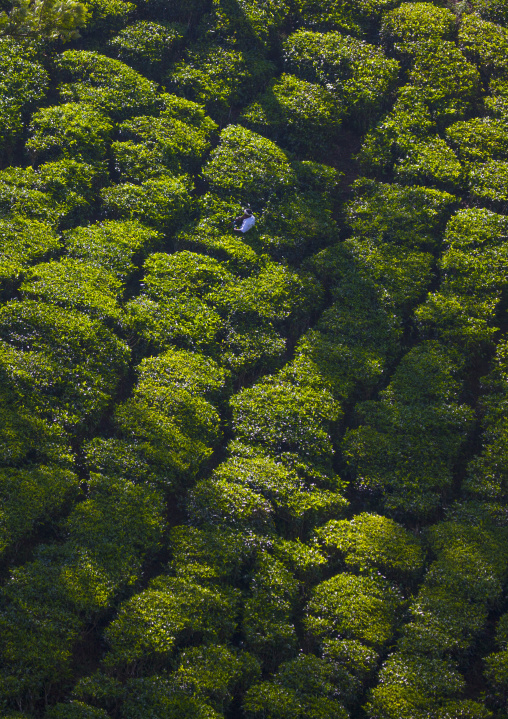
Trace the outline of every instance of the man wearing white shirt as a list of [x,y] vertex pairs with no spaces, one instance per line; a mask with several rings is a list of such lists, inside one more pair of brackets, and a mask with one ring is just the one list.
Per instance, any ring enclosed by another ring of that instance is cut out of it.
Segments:
[[234,221],[233,225],[237,223],[241,223],[240,227],[233,227],[234,231],[244,233],[251,229],[255,225],[256,219],[251,209],[245,207],[243,215],[238,216]]

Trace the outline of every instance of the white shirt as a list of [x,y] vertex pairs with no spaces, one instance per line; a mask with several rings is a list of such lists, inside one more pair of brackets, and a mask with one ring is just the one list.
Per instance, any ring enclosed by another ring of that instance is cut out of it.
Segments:
[[241,232],[244,233],[246,232],[253,227],[256,221],[255,217],[252,214],[251,216],[244,219],[240,228]]

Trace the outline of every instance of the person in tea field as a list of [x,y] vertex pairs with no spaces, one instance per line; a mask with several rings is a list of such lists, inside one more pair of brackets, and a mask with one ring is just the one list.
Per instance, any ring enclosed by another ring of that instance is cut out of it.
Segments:
[[[251,209],[249,208],[245,208],[242,215],[240,215],[233,220],[233,230],[237,232],[245,233],[253,227],[256,221],[256,219]],[[236,227],[238,224],[241,226]]]

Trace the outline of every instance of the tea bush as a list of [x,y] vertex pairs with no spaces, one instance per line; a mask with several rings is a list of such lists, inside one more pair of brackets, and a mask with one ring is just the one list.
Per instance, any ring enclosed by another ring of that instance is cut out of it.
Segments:
[[385,57],[380,49],[357,39],[332,32],[322,34],[301,30],[288,37],[284,44],[283,53],[285,70],[305,80],[331,87],[353,122],[362,127],[372,124],[383,108],[388,102],[398,74],[398,62]]
[[257,51],[252,49],[243,50],[218,44],[215,31],[213,31],[213,42],[203,42],[188,50],[184,61],[174,64],[167,76],[166,85],[168,89],[181,95],[206,107],[206,111],[218,122],[225,125],[231,118],[231,108],[244,104],[264,88],[274,72],[274,66]]
[[462,53],[452,42],[444,41],[421,41],[415,47],[415,60],[409,76],[410,83],[418,88],[421,98],[428,106],[433,116],[440,126],[444,126],[462,118],[473,109],[474,103],[478,100],[480,89],[480,76],[475,66],[468,62]]
[[150,76],[160,80],[165,69],[182,44],[184,28],[177,24],[157,23],[144,20],[128,26],[108,42],[108,50],[119,60],[133,67],[142,74]]
[[143,225],[138,221],[118,221],[112,220],[81,227],[77,227],[64,233],[64,240],[69,256],[79,259],[91,266],[103,269],[113,274],[121,281],[125,281],[133,272],[141,260],[148,254],[150,250],[155,249],[162,239],[160,233]]
[[456,148],[460,159],[469,163],[480,163],[492,160],[505,160],[508,156],[508,143],[505,132],[505,126],[502,121],[490,118],[476,118],[468,121],[460,121],[447,128],[446,136],[451,145]]
[[122,283],[113,275],[106,270],[73,258],[65,258],[61,260],[40,264],[29,271],[21,287],[22,296],[67,308],[81,311],[101,320],[118,320],[120,316],[120,309],[118,303],[123,290]]
[[286,155],[276,144],[265,138],[240,126],[230,125],[221,132],[219,147],[212,152],[210,159],[203,168],[203,176],[209,182],[211,190],[223,197],[232,197],[238,202],[247,204],[264,203],[274,195],[293,187],[296,183],[295,173]]
[[191,208],[192,202],[190,195],[191,184],[186,176],[176,177],[169,176],[158,179],[149,179],[139,185],[128,183],[121,184],[104,189],[101,193],[104,214],[112,219],[135,220],[144,221],[148,225],[165,234],[171,234],[177,228]]
[[326,150],[334,140],[341,126],[341,109],[339,103],[325,88],[284,73],[280,78],[272,82],[268,89],[242,113],[241,120],[247,127],[259,133],[267,135],[277,142],[311,157]]
[[12,156],[15,142],[20,139],[23,129],[24,122],[27,118],[27,113],[34,109],[44,98],[46,94],[49,80],[47,72],[39,63],[35,61],[34,52],[11,38],[2,37],[0,41],[0,62],[1,76],[0,87],[2,98],[2,107],[0,111],[0,152],[8,157]]
[[62,105],[57,105],[39,110],[33,115],[29,129],[30,136],[26,144],[27,149],[34,160],[61,158],[75,159],[86,162],[96,162],[104,159],[108,142],[110,138],[113,127],[107,117],[94,109],[88,103],[70,102]]
[[482,71],[489,74],[496,68],[502,69],[506,67],[506,55],[508,51],[508,31],[497,24],[480,19],[476,14],[468,14],[463,17],[459,31],[459,43],[467,57],[477,63]]
[[5,293],[13,289],[14,282],[23,275],[30,266],[41,260],[48,259],[58,253],[62,246],[61,240],[56,234],[51,226],[46,223],[25,219],[21,217],[8,220],[0,220],[1,251],[0,256],[0,281],[3,292]]
[[469,178],[470,191],[473,198],[488,205],[499,210],[504,211],[507,205],[508,199],[508,162],[503,161],[490,160],[472,168]]
[[383,578],[377,577],[358,576],[343,572],[319,584],[314,588],[306,609],[304,624],[306,630],[317,639],[331,638],[337,636],[346,639],[356,639],[374,647],[380,647],[390,641],[393,635],[401,605],[401,598],[397,591]]
[[400,52],[411,51],[411,44],[423,40],[452,40],[455,28],[455,14],[447,8],[437,7],[431,3],[421,2],[405,2],[395,9],[388,12],[384,15],[381,30],[381,40],[390,48],[394,48]]
[[458,403],[457,394],[461,384],[455,379],[460,368],[453,356],[436,343],[421,343],[406,354],[395,371],[392,381],[380,395],[380,400],[361,403],[355,408],[362,423],[359,428],[348,430],[344,438],[343,451],[358,490],[374,491],[379,495],[386,512],[397,517],[411,513],[418,517],[432,516],[441,503],[441,496],[450,489],[455,459],[472,425],[471,408]]
[[156,85],[148,80],[124,63],[96,52],[68,50],[58,56],[56,70],[59,83],[58,89],[62,101],[66,103],[86,103],[98,112],[111,116],[114,120],[123,120],[135,115],[156,110]]

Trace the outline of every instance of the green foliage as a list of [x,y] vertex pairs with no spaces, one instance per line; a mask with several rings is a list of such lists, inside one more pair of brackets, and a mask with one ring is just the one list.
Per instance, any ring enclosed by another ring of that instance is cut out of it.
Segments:
[[380,577],[357,576],[347,573],[341,573],[319,584],[314,588],[306,609],[304,624],[307,631],[316,639],[323,639],[338,636],[345,639],[356,639],[378,648],[387,643],[393,636],[401,604],[401,599],[397,591],[387,581]]
[[482,404],[483,413],[482,426],[484,432],[482,452],[470,461],[468,466],[467,475],[464,484],[464,490],[471,496],[493,501],[502,500],[506,493],[508,473],[508,454],[505,411],[507,368],[507,342],[503,340],[498,343],[491,373],[482,379],[486,394],[483,399]]
[[369,701],[366,707],[368,716],[374,719],[411,719],[427,715],[438,716],[439,708],[443,701],[460,693],[464,686],[464,681],[452,662],[418,655],[407,655],[396,653],[386,661],[381,670],[379,685],[371,691]]
[[31,167],[24,168],[10,167],[0,172],[0,205],[2,214],[17,220],[18,216],[45,221],[50,224],[66,226],[80,220],[85,222],[89,217],[94,206],[96,194],[100,185],[104,183],[105,168],[101,162],[94,166],[71,159],[63,159],[58,161],[45,163],[35,170]]
[[370,125],[388,101],[398,73],[398,63],[385,57],[380,49],[355,38],[344,36],[337,32],[317,33],[301,30],[288,37],[284,44],[283,56],[286,71],[310,82],[316,82],[332,90],[340,100],[345,112],[351,117],[353,121],[363,127]]
[[54,255],[61,247],[61,242],[50,225],[39,221],[29,220],[20,217],[9,220],[0,220],[0,236],[1,240],[0,265],[0,282],[4,291],[11,289],[14,281],[23,275],[27,268],[34,263]]
[[315,532],[316,539],[332,554],[338,553],[348,568],[356,568],[363,572],[368,572],[373,568],[395,579],[407,580],[416,577],[422,569],[424,559],[420,544],[417,539],[400,525],[388,518],[376,514],[362,513],[357,515],[351,520],[332,520]]
[[78,227],[65,233],[64,237],[67,250],[70,256],[81,260],[89,265],[105,270],[116,276],[119,280],[124,281],[131,275],[139,261],[160,243],[161,237],[159,233],[143,225],[137,221],[116,221],[112,220],[83,227]]
[[109,403],[119,380],[124,374],[129,353],[125,344],[98,322],[90,319],[80,313],[28,300],[22,302],[14,301],[4,304],[0,311],[0,336],[2,340],[2,359],[3,371],[20,401],[39,416],[70,428],[92,426],[98,422]]
[[152,580],[149,588],[135,595],[121,606],[117,617],[104,632],[111,649],[105,660],[106,666],[132,665],[142,662],[157,666],[161,662],[165,663],[175,648],[181,643],[197,642],[214,643],[228,640],[235,629],[236,619],[237,590],[206,588],[183,579],[166,577],[162,575]]
[[463,17],[459,31],[459,43],[465,54],[478,64],[481,69],[488,72],[496,68],[506,68],[508,48],[508,31],[495,23],[483,20],[475,14],[468,14]]
[[185,691],[208,702],[216,711],[223,712],[227,710],[234,696],[240,690],[245,691],[254,681],[260,679],[261,669],[256,659],[247,652],[236,654],[224,646],[216,645],[195,647],[182,651],[179,660],[179,666],[174,675],[173,681]]
[[147,180],[140,185],[126,183],[113,186],[102,191],[101,195],[106,216],[116,219],[140,220],[157,230],[164,233],[169,233],[175,230],[191,207],[190,182],[185,176],[180,177],[165,177]]
[[64,504],[75,491],[78,484],[78,478],[73,472],[54,466],[38,465],[24,469],[0,468],[0,501],[2,509],[2,523],[0,537],[0,549],[1,553],[30,533],[34,527],[58,514]]
[[120,316],[120,310],[118,303],[123,289],[122,284],[115,276],[106,270],[87,263],[79,259],[65,258],[61,260],[39,264],[28,273],[20,288],[23,296],[32,299],[80,311],[102,320],[118,320]]
[[418,345],[407,353],[399,364],[388,387],[380,393],[380,400],[360,403],[356,409],[363,424],[358,428],[346,431],[343,448],[347,463],[359,489],[379,491],[386,512],[398,516],[411,514],[421,518],[431,515],[440,504],[441,494],[451,486],[453,469],[457,454],[466,437],[472,421],[471,408],[458,403],[459,382],[455,379],[460,368],[453,355],[436,343],[428,342]]
[[102,114],[91,107],[89,103],[69,102],[68,103],[38,110],[32,117],[29,130],[30,136],[26,144],[27,149],[34,160],[57,158],[61,157],[83,161],[96,162],[104,159],[107,144],[113,128],[109,120]]
[[486,162],[490,160],[503,160],[508,158],[508,142],[506,138],[506,127],[502,121],[489,118],[476,118],[468,121],[460,121],[447,128],[446,133],[447,139],[456,149],[461,160],[468,162]]
[[238,202],[247,201],[252,204],[265,202],[272,196],[294,186],[296,177],[285,153],[272,142],[240,126],[230,125],[221,132],[221,141],[219,147],[213,151],[210,159],[203,169],[203,175],[210,184],[212,191],[222,196],[233,196]]
[[341,413],[338,404],[333,399],[329,391],[323,388],[294,384],[288,381],[282,381],[276,377],[266,377],[252,388],[243,390],[232,398],[231,403],[233,410],[233,426],[237,438],[255,446],[261,446],[274,453],[294,452],[311,461],[326,463],[333,454],[331,438],[330,434]]
[[469,180],[471,194],[473,198],[503,211],[505,210],[508,202],[508,162],[504,161],[490,160],[473,168],[470,173]]
[[[122,166],[129,165],[128,157],[135,152],[133,160],[139,163],[145,158],[139,153],[144,152],[146,158],[143,169],[146,173],[151,171],[154,175],[165,167],[177,173],[187,170],[195,172],[201,163],[205,154],[209,151],[211,135],[218,127],[206,116],[186,119],[192,112],[194,103],[165,95],[168,106],[167,110],[163,110],[159,118],[140,116],[125,122],[120,127],[121,138],[127,138],[128,142],[114,143],[113,148],[117,158],[117,168],[126,179],[143,180],[143,176],[127,170]],[[122,153],[128,153],[122,163]],[[139,143],[133,146],[132,141]]]
[[266,682],[253,686],[245,695],[244,706],[248,717],[257,718],[282,718],[290,717],[322,719],[330,719],[334,717],[346,719],[349,715],[337,700],[339,693],[337,689],[337,678],[333,666],[312,655],[300,654],[297,658],[282,664],[274,678],[273,683]]
[[465,114],[471,111],[473,104],[478,97],[480,86],[480,76],[475,66],[468,62],[454,43],[445,41],[423,41],[414,46],[415,60],[408,79],[418,90],[421,98],[428,106],[438,124],[445,125],[463,118]]
[[[2,98],[2,105],[0,111],[0,147],[2,154],[7,152],[8,156],[12,153],[14,143],[21,135],[23,128],[23,122],[27,112],[33,109],[45,96],[49,79],[47,73],[41,65],[34,61],[33,53],[22,44],[17,42],[10,38],[0,38],[0,68],[1,72],[0,91]],[[5,22],[5,13],[1,12],[0,17],[0,29],[3,17]]]
[[507,229],[506,218],[484,209],[468,209],[459,211],[448,223],[445,239],[448,248],[439,262],[442,271],[443,281],[439,292],[431,293],[426,302],[417,309],[416,316],[422,327],[426,329],[432,328],[442,339],[455,342],[472,350],[478,351],[492,344],[496,328],[493,324],[501,290],[505,283],[506,271],[506,261],[504,247],[504,239]]
[[381,31],[381,37],[384,43],[390,47],[394,47],[403,54],[407,46],[410,51],[412,43],[424,40],[451,40],[454,31],[456,16],[452,11],[446,8],[439,7],[427,2],[406,2],[384,15]]
[[36,4],[28,0],[15,0],[9,13],[2,11],[0,15],[0,34],[10,36],[19,39],[35,41],[48,40],[52,41],[59,40],[67,41],[81,37],[78,30],[86,25],[88,19],[87,4],[67,0],[60,2],[53,0],[45,0]]
[[472,7],[479,13],[481,17],[491,21],[506,25],[508,20],[508,8],[506,0],[473,0]]
[[154,76],[158,79],[182,43],[184,28],[176,24],[159,23],[147,21],[140,21],[126,27],[126,28],[108,42],[108,47],[118,60],[133,66],[136,70],[146,75]]
[[241,120],[247,127],[262,134],[266,134],[274,140],[295,151],[299,151],[311,157],[326,150],[334,140],[340,128],[340,107],[337,101],[327,90],[316,84],[301,80],[291,75],[285,74],[272,82],[266,92],[258,98],[242,113]]
[[58,89],[61,99],[67,103],[86,103],[98,112],[109,115],[116,120],[122,120],[138,114],[154,111],[156,104],[156,85],[145,78],[127,65],[119,61],[91,51],[77,51],[71,50],[59,55],[56,62],[57,76],[59,83]]
[[456,199],[452,194],[423,187],[406,187],[394,183],[386,184],[363,178],[356,181],[353,187],[356,197],[346,206],[348,224],[356,235],[370,237],[386,243],[394,243],[416,249],[433,249],[439,246],[439,239]]
[[207,111],[213,118],[222,123],[227,123],[231,116],[231,108],[245,103],[264,88],[274,72],[274,65],[265,59],[258,51],[254,50],[227,47],[217,42],[216,32],[213,30],[212,42],[203,42],[186,51],[186,61],[175,64],[167,77],[166,86],[173,91],[183,95],[188,99],[205,106]]
[[297,597],[298,583],[292,574],[277,560],[264,552],[259,555],[250,583],[251,596],[246,599],[243,612],[242,629],[251,652],[260,659],[267,670],[272,670],[282,661],[294,655],[297,647],[297,638],[292,617]]
[[171,350],[157,359],[144,359],[139,368],[139,381],[131,397],[116,409],[115,418],[122,437],[135,447],[155,470],[162,484],[172,484],[196,473],[203,462],[210,456],[213,447],[220,438],[220,419],[214,407],[204,396],[215,392],[225,384],[225,373],[211,360],[201,356],[193,356],[183,351]]
[[113,32],[117,32],[126,25],[135,8],[133,3],[123,0],[86,0],[87,11],[91,16],[84,31],[84,35],[91,36],[95,34],[108,36]]
[[148,713],[155,719],[222,719],[222,715],[217,713],[211,706],[200,699],[189,694],[175,686],[172,678],[168,679],[166,675],[158,676],[153,676],[129,680],[127,687],[127,693],[126,700],[122,708],[122,713],[125,719],[143,719]]
[[58,703],[48,708],[44,716],[48,719],[107,719],[108,715],[105,710],[91,706],[79,701],[72,701],[69,703]]

